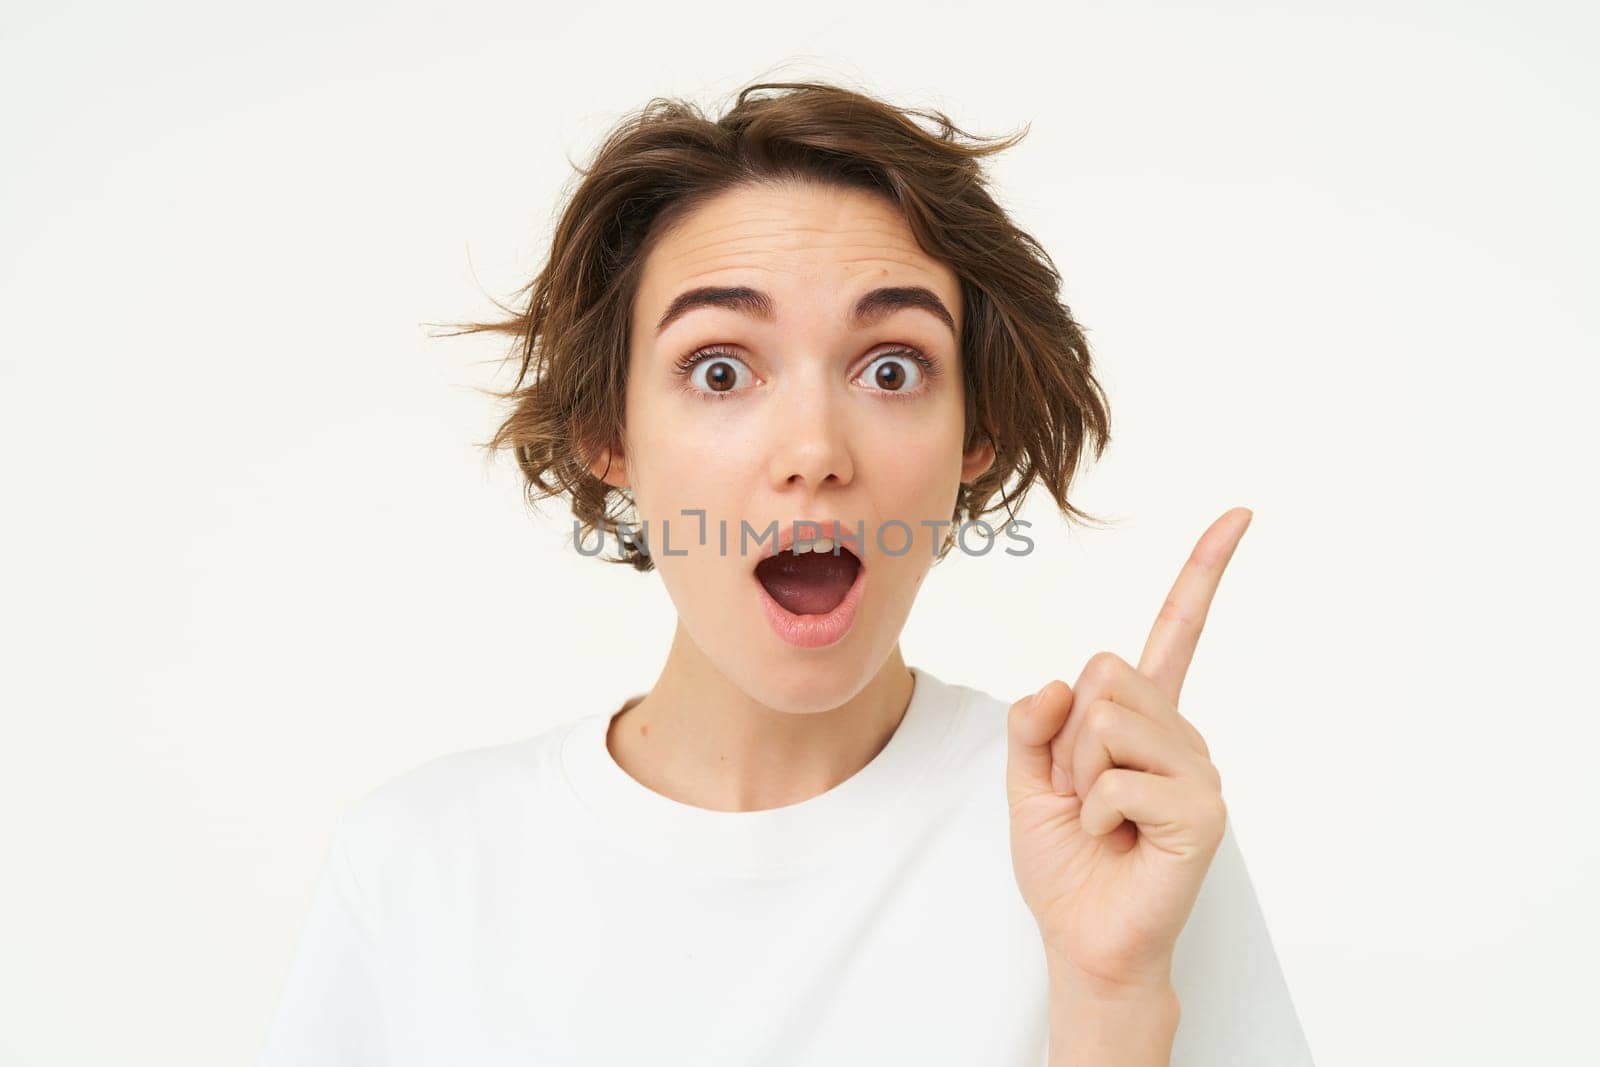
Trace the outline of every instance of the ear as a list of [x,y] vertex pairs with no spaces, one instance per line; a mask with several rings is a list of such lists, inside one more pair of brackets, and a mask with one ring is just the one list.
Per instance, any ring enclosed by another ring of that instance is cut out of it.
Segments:
[[626,488],[628,483],[626,464],[620,449],[604,445],[589,465],[589,470],[596,478],[609,485],[619,488]]
[[989,438],[985,437],[964,455],[961,479],[962,483],[969,483],[987,471],[993,463],[996,453],[995,447]]

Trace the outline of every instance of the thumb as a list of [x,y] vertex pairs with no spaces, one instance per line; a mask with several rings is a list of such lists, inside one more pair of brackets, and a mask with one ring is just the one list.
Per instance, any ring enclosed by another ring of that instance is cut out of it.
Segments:
[[1035,694],[1022,698],[1012,705],[1008,714],[1007,793],[1011,803],[1042,792],[1053,793],[1052,776],[1052,742],[1068,720],[1075,693],[1067,683],[1056,679],[1049,682]]

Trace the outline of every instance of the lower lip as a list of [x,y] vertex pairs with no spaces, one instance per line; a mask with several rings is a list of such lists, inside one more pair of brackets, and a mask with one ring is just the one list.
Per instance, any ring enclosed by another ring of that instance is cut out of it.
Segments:
[[773,599],[759,579],[752,574],[752,579],[760,595],[768,621],[776,634],[791,645],[803,648],[823,648],[840,641],[853,625],[866,581],[866,569],[864,565],[859,567],[856,577],[843,600],[826,614],[801,615],[790,612]]

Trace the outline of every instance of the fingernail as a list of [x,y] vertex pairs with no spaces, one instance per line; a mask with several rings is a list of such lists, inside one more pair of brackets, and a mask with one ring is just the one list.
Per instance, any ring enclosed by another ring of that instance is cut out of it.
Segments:
[[1059,764],[1052,763],[1052,787],[1058,795],[1069,795],[1072,790],[1072,782],[1070,773],[1062,768]]
[[1044,692],[1048,688],[1051,683],[1047,682],[1041,689],[1034,694],[1030,701],[1029,707],[1031,709],[1036,707]]

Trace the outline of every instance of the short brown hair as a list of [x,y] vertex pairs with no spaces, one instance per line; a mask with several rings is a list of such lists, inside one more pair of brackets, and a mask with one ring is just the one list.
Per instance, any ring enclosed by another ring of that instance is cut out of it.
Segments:
[[[940,111],[901,108],[840,85],[810,82],[757,82],[740,89],[734,107],[713,121],[691,102],[659,96],[621,121],[607,135],[559,214],[547,261],[502,320],[456,324],[455,334],[494,331],[515,339],[507,360],[521,360],[514,387],[494,394],[511,408],[492,438],[479,447],[513,451],[530,505],[545,497],[569,495],[578,530],[618,533],[618,521],[637,526],[630,494],[597,478],[588,465],[602,447],[622,440],[631,314],[645,258],[659,234],[715,195],[742,184],[788,180],[818,181],[877,193],[899,207],[921,249],[958,275],[965,309],[961,345],[965,398],[964,453],[987,436],[996,449],[992,466],[958,492],[951,523],[958,525],[1005,508],[1009,515],[1034,482],[1042,483],[1069,521],[1098,522],[1066,499],[1080,461],[1090,450],[1097,459],[1109,442],[1109,408],[1094,374],[1084,332],[1058,297],[1061,275],[1038,242],[1016,226],[989,193],[978,160],[1019,143],[1028,127],[1008,138],[983,139],[966,134]],[[649,571],[650,557],[619,537],[619,561]]]

